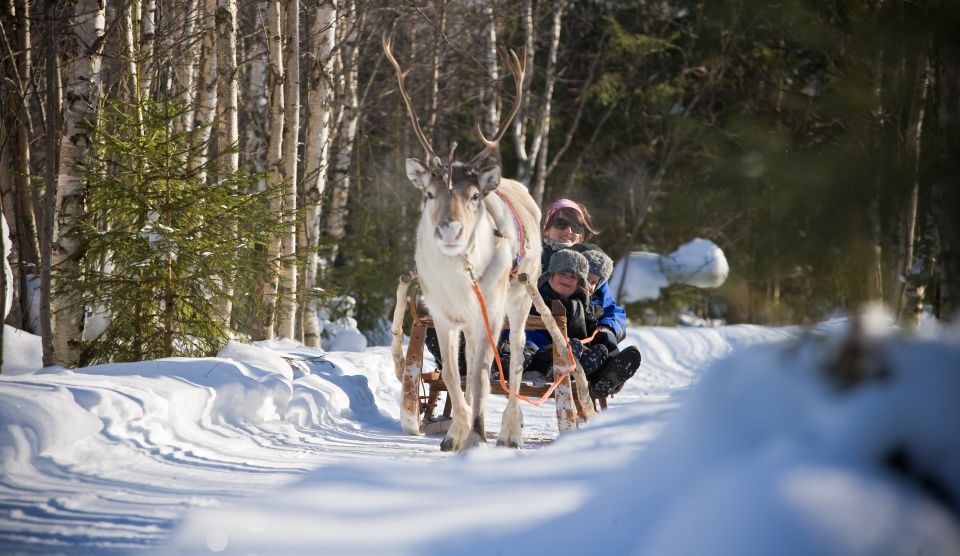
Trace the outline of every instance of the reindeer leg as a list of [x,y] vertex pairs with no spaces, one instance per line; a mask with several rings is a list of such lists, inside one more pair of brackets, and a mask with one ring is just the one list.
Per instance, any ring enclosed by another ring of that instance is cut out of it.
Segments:
[[460,329],[456,327],[450,327],[442,334],[438,328],[438,337],[444,357],[442,375],[452,407],[452,421],[451,426],[440,446],[442,451],[461,451],[465,448],[466,440],[470,433],[470,426],[471,410],[462,391],[459,370],[459,339]]
[[[487,345],[486,331],[483,331],[479,336],[475,334],[466,338],[466,360],[469,366],[467,372],[467,398],[472,409],[471,430],[465,448],[471,448],[486,442],[484,417],[485,409],[485,401],[490,389],[489,374],[484,369],[489,369],[489,359],[487,355],[490,351]],[[486,367],[483,366],[486,359]]]
[[[526,318],[529,312],[530,301],[527,295],[522,295],[522,300],[510,304],[508,311],[508,318],[510,326],[510,347],[511,353],[508,386],[512,392],[519,392],[522,373],[523,359],[522,355],[525,342],[524,330]],[[512,448],[519,448],[523,446],[522,429],[522,415],[518,398],[509,395],[497,441],[497,446],[506,446]]]

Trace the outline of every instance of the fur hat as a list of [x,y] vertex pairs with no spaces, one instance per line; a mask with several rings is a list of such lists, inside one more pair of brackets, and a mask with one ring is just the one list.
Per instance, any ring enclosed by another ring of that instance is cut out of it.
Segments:
[[548,267],[547,274],[551,274],[561,272],[571,274],[578,277],[582,287],[586,287],[589,264],[586,258],[581,254],[575,251],[568,249],[561,249],[553,254],[550,259]]
[[613,271],[613,261],[603,250],[594,244],[588,243],[582,244],[576,244],[573,248],[584,256],[588,262],[589,268],[589,272],[594,274],[599,277],[599,285],[608,281]]

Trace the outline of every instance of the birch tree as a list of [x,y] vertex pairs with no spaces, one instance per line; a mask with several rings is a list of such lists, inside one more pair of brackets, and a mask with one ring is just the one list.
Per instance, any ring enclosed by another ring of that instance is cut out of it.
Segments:
[[[76,268],[79,244],[73,236],[73,230],[85,213],[84,198],[83,164],[89,160],[91,152],[91,137],[89,133],[89,122],[95,121],[100,82],[102,41],[104,34],[105,14],[102,0],[78,0],[72,4],[71,27],[74,32],[65,37],[63,48],[63,131],[59,153],[59,169],[54,217],[52,264],[55,270],[53,287],[55,292],[58,278],[66,271]],[[53,345],[55,361],[66,366],[75,365],[79,356],[79,344],[83,327],[83,308],[55,294],[51,299]]]
[[305,246],[307,254],[306,270],[302,286],[305,307],[302,320],[303,340],[306,345],[312,347],[320,347],[320,330],[317,315],[317,299],[314,291],[318,274],[318,252],[320,236],[322,199],[326,188],[329,163],[331,114],[333,98],[332,61],[336,35],[336,8],[332,0],[317,0],[313,10],[313,21],[310,36],[312,46],[307,56],[308,70],[305,142],[304,198],[305,206]]
[[[197,54],[199,58],[199,67],[194,118],[195,124],[200,127],[200,132],[196,134],[197,146],[208,145],[212,131],[212,125],[216,116],[217,105],[218,61],[217,57],[216,24],[217,0],[203,0],[203,6],[201,30],[201,48]],[[207,181],[206,169],[207,165],[208,153],[205,149],[194,149],[198,153],[191,157],[190,168],[201,172],[201,181]]]
[[283,338],[294,338],[297,311],[296,296],[297,290],[296,233],[298,139],[299,131],[300,93],[299,2],[290,2],[286,4],[285,19],[286,65],[285,69],[284,92],[285,98],[283,140],[283,219],[286,225],[281,244],[281,254],[284,270],[280,276],[279,288],[280,294],[280,307],[278,323],[278,335]]
[[[543,203],[544,187],[553,96],[557,74],[557,62],[563,18],[566,8],[566,0],[553,0],[550,32],[547,39],[548,49],[545,71],[544,87],[536,116],[534,132],[528,141],[525,119],[529,116],[531,91],[528,81],[525,87],[524,100],[514,128],[514,139],[518,160],[517,180],[529,186],[532,184],[531,194],[538,203]],[[524,0],[523,11],[523,24],[528,52],[528,66],[534,67],[534,48],[536,36],[531,0]]]
[[496,23],[493,0],[487,0],[482,9],[486,28],[484,35],[485,41],[485,61],[488,77],[481,92],[481,96],[483,104],[483,124],[485,133],[489,136],[497,131],[499,123],[499,100],[496,86],[499,74],[497,51],[498,45]]
[[[270,0],[267,4],[268,79],[269,137],[267,160],[267,188],[276,191],[282,186],[283,174],[282,157],[284,118],[284,67],[282,61],[282,8],[279,0]],[[274,335],[277,284],[275,276],[281,247],[279,238],[269,240],[266,249],[266,258],[268,275],[263,284],[261,295],[264,304],[267,308],[266,321],[258,324],[258,335],[263,339],[272,339]],[[282,197],[276,193],[271,195],[270,210],[279,220],[282,210]]]
[[[237,147],[239,139],[238,116],[238,106],[239,100],[237,66],[237,0],[218,0],[216,20],[217,38],[217,91],[218,147],[221,164],[219,170],[221,179],[227,176],[232,176],[239,171],[239,154]],[[224,299],[222,315],[229,326],[232,313],[231,286],[232,276],[223,276],[228,294]]]
[[144,101],[149,99],[154,69],[157,65],[154,61],[154,43],[156,32],[156,22],[157,4],[156,0],[146,0],[142,3],[140,23],[140,55],[141,77],[139,81],[139,98]]

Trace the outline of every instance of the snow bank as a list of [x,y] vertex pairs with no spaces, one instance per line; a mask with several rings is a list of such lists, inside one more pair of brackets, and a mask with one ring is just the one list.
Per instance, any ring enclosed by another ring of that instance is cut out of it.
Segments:
[[659,298],[661,289],[675,283],[686,284],[701,288],[716,288],[723,284],[729,273],[729,266],[722,250],[714,243],[705,239],[697,238],[679,247],[669,255],[660,255],[655,253],[637,252],[632,253],[617,262],[610,281],[610,287],[613,292],[621,292],[621,283],[625,282],[619,302],[630,303]]
[[3,357],[2,374],[13,375],[27,374],[42,369],[42,341],[40,337],[4,324],[3,345]]
[[8,225],[4,215],[0,212],[0,241],[2,241],[3,265],[3,270],[5,277],[5,293],[4,297],[5,305],[3,313],[3,317],[0,321],[3,321],[9,313],[12,307],[13,295],[13,281],[12,270],[9,263],[9,257],[12,252],[12,242],[9,233]]

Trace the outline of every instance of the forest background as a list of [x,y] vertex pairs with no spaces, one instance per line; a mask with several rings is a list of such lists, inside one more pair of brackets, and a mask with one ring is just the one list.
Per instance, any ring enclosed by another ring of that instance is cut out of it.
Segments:
[[316,311],[335,297],[350,296],[362,331],[383,334],[398,276],[411,268],[421,196],[404,177],[404,158],[422,155],[380,38],[390,36],[424,131],[438,152],[480,150],[476,124],[490,136],[515,90],[497,54],[498,46],[527,51],[528,63],[520,113],[501,145],[502,172],[527,184],[540,203],[565,195],[585,202],[602,232],[595,241],[616,259],[635,249],[666,253],[696,236],[711,239],[725,251],[732,273],[723,288],[710,292],[674,287],[649,306],[662,313],[689,306],[733,322],[804,323],[871,301],[884,301],[907,324],[926,313],[949,319],[960,305],[960,7],[945,1],[664,0],[656,1],[501,0],[393,2],[351,0],[299,2],[224,0],[3,0],[0,35],[3,73],[0,188],[11,235],[12,308],[5,323],[43,336],[45,365],[213,353],[229,334],[258,339],[289,337],[317,346],[322,338]]

